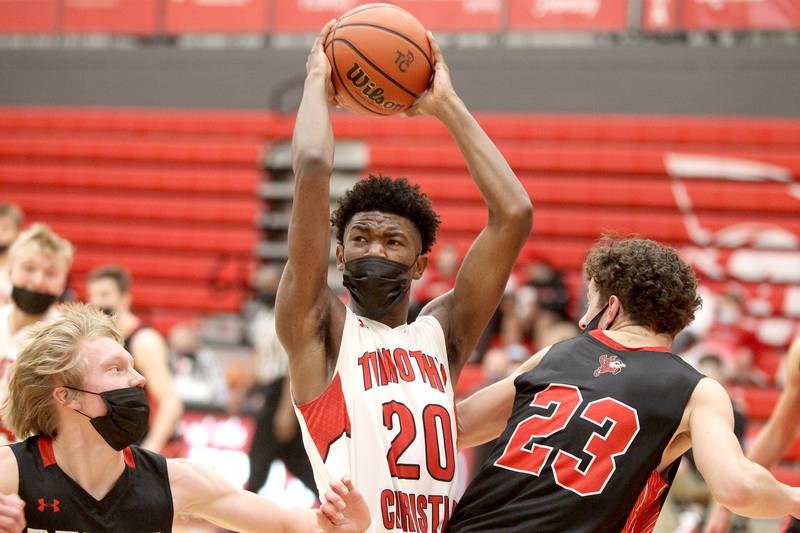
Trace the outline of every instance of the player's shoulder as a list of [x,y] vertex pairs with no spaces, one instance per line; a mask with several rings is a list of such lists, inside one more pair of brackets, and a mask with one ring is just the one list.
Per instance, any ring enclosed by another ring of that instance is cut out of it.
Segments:
[[694,410],[698,408],[709,407],[727,406],[731,404],[731,399],[726,389],[717,381],[711,378],[703,377],[698,382],[692,393],[688,407]]
[[166,468],[167,461],[166,457],[159,453],[143,448],[139,446],[133,445],[129,449],[137,463],[142,462],[147,466],[161,468]]
[[212,469],[199,463],[186,459],[167,459],[167,465],[170,488],[172,493],[175,512],[180,513],[200,504],[219,498],[237,489],[232,484]]
[[16,457],[10,445],[0,446],[0,493],[7,494],[17,493],[19,488],[19,469]]
[[133,331],[130,337],[130,342],[133,344],[139,344],[157,342],[164,342],[163,336],[153,327],[148,324],[143,324]]
[[176,458],[177,459],[167,459],[166,463],[171,485],[185,485],[201,489],[206,489],[215,487],[221,491],[228,490],[227,483],[220,483],[224,478],[213,469],[192,460]]
[[667,352],[667,362],[687,375],[700,380],[706,376],[700,372],[683,358],[675,353]]

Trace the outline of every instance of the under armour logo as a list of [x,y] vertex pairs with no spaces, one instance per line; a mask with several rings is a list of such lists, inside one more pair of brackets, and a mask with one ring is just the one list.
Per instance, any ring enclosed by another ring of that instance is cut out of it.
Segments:
[[38,511],[43,512],[49,508],[53,511],[52,512],[56,513],[60,511],[60,501],[57,499],[53,499],[52,503],[46,503],[46,501],[43,497],[38,500]]
[[406,72],[408,68],[414,61],[414,57],[413,53],[409,50],[405,53],[399,50],[396,51],[397,54],[395,62],[397,66],[401,72]]

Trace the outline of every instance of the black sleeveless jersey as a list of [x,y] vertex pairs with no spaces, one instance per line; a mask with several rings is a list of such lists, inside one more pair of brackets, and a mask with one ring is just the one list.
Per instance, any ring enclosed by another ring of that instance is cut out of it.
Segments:
[[132,344],[134,337],[143,330],[147,329],[151,329],[150,325],[144,322],[140,322],[131,332],[130,334],[126,336],[123,340],[123,345],[124,349],[130,353],[132,353],[131,350]]
[[19,495],[25,503],[26,532],[36,533],[75,532],[96,533],[103,532],[126,533],[171,533],[173,517],[173,505],[166,460],[163,456],[135,447],[124,449],[126,467],[121,476],[106,496],[99,502],[59,468],[53,452],[52,441],[48,438],[35,436],[10,446],[17,459],[19,471]]
[[687,403],[702,375],[664,348],[627,348],[611,340],[600,329],[553,346],[534,370],[520,375],[515,379],[516,394],[513,409],[505,430],[457,506],[449,525],[450,532],[508,532],[531,533],[651,531],[679,461],[659,476],[657,469],[665,449],[678,427]]

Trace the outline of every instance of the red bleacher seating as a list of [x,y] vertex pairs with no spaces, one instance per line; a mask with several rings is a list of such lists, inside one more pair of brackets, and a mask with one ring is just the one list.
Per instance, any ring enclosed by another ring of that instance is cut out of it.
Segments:
[[248,195],[255,191],[261,179],[261,172],[257,169],[248,169],[166,168],[157,165],[132,167],[122,164],[75,163],[70,165],[60,161],[56,163],[0,163],[0,174],[5,185],[20,187],[24,190],[36,187],[67,187],[71,190],[84,190],[119,191],[217,193]]
[[262,156],[282,120],[272,113],[219,113],[140,110],[13,108],[0,111],[0,198],[20,204],[30,220],[43,220],[77,245],[71,283],[83,297],[84,276],[94,267],[115,263],[127,267],[134,274],[133,303],[160,330],[210,312],[238,312],[254,265],[253,254],[258,237],[256,223],[260,208],[257,191],[260,183]]
[[[661,174],[599,177],[591,174],[570,174],[534,172],[519,173],[519,178],[529,194],[538,204],[577,205],[656,208],[675,210],[675,203],[672,188],[673,182],[668,176]],[[770,213],[795,213],[799,202],[786,194],[784,183],[749,183],[731,182],[711,183],[705,180],[692,183],[684,183],[690,192],[693,204],[698,209],[711,211],[760,210]],[[409,175],[434,201],[484,204],[480,192],[465,172],[403,172],[397,168],[397,172],[383,171],[389,175]]]
[[156,162],[164,164],[173,163],[194,163],[210,165],[240,165],[252,167],[259,164],[262,156],[263,145],[260,141],[237,140],[152,140],[147,138],[129,137],[76,137],[65,135],[16,134],[0,136],[0,157],[11,160],[82,160],[105,161]]
[[245,199],[216,199],[198,198],[189,194],[162,194],[156,197],[152,194],[127,195],[100,193],[69,193],[45,191],[41,192],[22,192],[10,191],[5,193],[5,198],[18,204],[34,218],[50,215],[59,216],[93,217],[110,218],[117,220],[161,220],[191,222],[253,224],[259,207],[257,198]]

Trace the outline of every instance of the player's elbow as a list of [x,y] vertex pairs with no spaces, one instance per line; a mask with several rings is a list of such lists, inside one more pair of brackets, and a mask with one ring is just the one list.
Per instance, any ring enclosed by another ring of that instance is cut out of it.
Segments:
[[737,476],[734,478],[726,480],[717,487],[713,487],[712,493],[719,504],[735,512],[737,511],[741,512],[749,507],[757,496],[757,488],[754,481],[745,476]]
[[497,214],[496,218],[506,230],[518,235],[522,238],[527,239],[533,224],[533,207],[529,198],[526,196],[516,199],[514,202],[504,206],[501,212]]
[[321,177],[326,178],[331,175],[333,168],[333,163],[332,158],[321,149],[311,148],[295,151],[293,158],[293,169],[296,177],[300,178],[305,177]]

